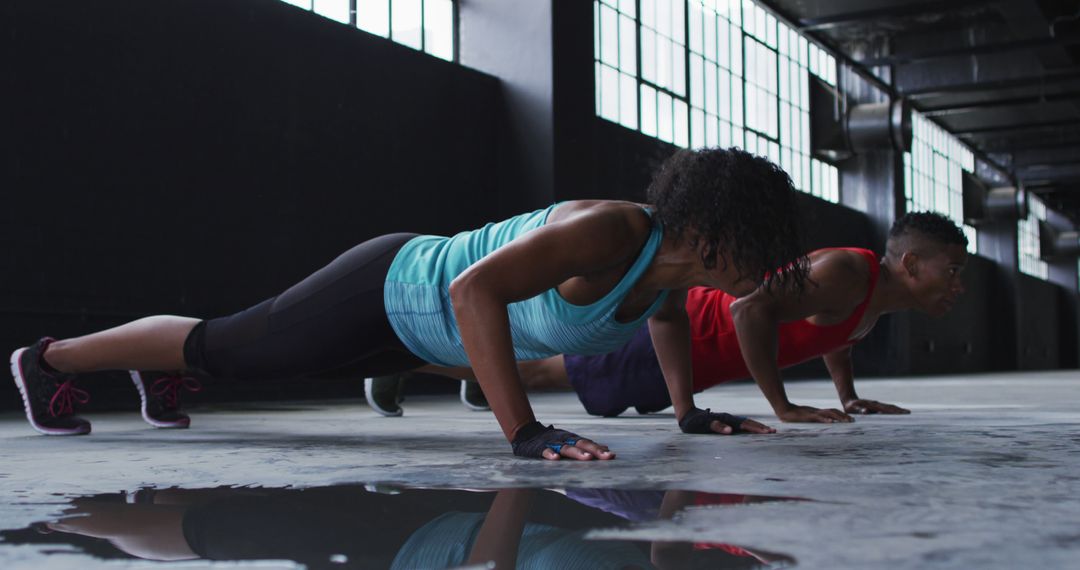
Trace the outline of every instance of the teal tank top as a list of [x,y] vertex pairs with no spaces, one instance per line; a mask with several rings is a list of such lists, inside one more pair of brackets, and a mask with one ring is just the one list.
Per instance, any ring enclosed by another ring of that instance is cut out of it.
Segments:
[[[521,534],[516,558],[516,570],[568,569],[573,570],[619,570],[627,568],[653,568],[646,554],[627,541],[584,539],[588,531],[564,529],[543,524],[526,522]],[[415,531],[400,548],[390,566],[391,570],[408,569],[433,569],[457,567],[467,562],[485,518],[485,513],[450,512],[439,516]]]
[[[389,269],[384,288],[384,302],[389,321],[397,336],[413,354],[431,363],[446,366],[468,366],[469,362],[464,350],[449,295],[449,284],[467,268],[502,246],[545,224],[556,204],[544,209],[520,215],[451,237],[419,236],[407,242],[397,254]],[[508,310],[515,357],[519,360],[539,359],[561,354],[602,354],[613,351],[627,342],[646,319],[659,309],[668,292],[664,290],[643,314],[632,322],[620,323],[615,320],[615,311],[631,288],[645,272],[660,246],[663,234],[661,223],[654,218],[652,231],[638,258],[614,289],[598,301],[588,305],[573,305],[564,300],[554,287],[527,300],[509,304]]]

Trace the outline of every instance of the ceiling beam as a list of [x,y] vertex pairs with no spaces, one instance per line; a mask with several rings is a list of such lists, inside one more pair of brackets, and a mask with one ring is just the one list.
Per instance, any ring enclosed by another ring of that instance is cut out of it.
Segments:
[[942,85],[927,86],[912,90],[900,90],[901,94],[916,101],[927,98],[965,92],[978,91],[991,91],[995,90],[1074,81],[1080,79],[1080,68],[1073,67],[1063,71],[1022,77],[989,81]]
[[958,103],[939,105],[922,105],[922,112],[925,116],[940,117],[982,111],[1002,107],[1080,100],[1080,90],[1049,94],[1043,94],[984,101],[967,103]]
[[990,133],[1013,132],[1029,130],[1038,130],[1080,124],[1080,118],[1067,119],[1033,123],[1029,122],[1025,123],[1001,125],[974,128],[963,130],[951,131],[953,135],[961,137],[964,136],[984,134]]
[[857,23],[868,20],[876,20],[882,18],[912,16],[930,12],[950,11],[971,5],[977,5],[984,6],[993,2],[974,0],[929,0],[931,1],[914,2],[898,5],[853,12],[838,13],[819,17],[799,19],[797,28],[803,31],[821,31]]
[[1080,37],[1062,38],[1042,37],[1004,42],[998,42],[944,49],[934,49],[895,53],[887,56],[858,60],[864,65],[872,67],[890,65],[898,65],[943,58],[1004,53],[1060,45],[1072,45],[1080,42]]

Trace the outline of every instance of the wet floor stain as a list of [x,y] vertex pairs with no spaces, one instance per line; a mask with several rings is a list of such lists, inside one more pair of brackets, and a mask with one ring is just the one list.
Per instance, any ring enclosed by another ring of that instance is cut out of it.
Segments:
[[40,545],[45,553],[78,553],[108,560],[124,559],[249,561],[254,560],[291,560],[311,568],[453,568],[467,566],[506,568],[655,568],[662,569],[707,568],[729,569],[789,567],[796,559],[781,553],[720,542],[671,541],[670,536],[641,540],[591,538],[586,535],[597,529],[641,529],[647,523],[678,517],[687,508],[726,508],[741,505],[806,499],[768,496],[677,491],[579,488],[450,489],[405,487],[389,483],[302,488],[223,487],[199,489],[164,488],[72,498],[60,517],[23,528],[0,531],[0,543]]

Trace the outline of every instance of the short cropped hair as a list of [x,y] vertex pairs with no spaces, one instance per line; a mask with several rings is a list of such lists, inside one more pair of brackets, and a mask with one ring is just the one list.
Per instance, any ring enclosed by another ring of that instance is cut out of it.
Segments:
[[941,214],[934,212],[910,212],[897,219],[892,226],[889,233],[889,241],[915,234],[922,236],[942,245],[958,245],[966,247],[969,242],[967,237],[955,222]]
[[721,253],[725,264],[730,263],[745,277],[780,285],[789,283],[801,290],[808,274],[809,264],[803,249],[803,229],[796,200],[796,191],[788,174],[768,160],[738,149],[704,148],[678,151],[664,163],[656,173],[647,193],[648,198],[667,233],[681,239],[687,230],[693,230],[698,236],[694,245],[702,245],[701,255],[705,268],[714,268]]

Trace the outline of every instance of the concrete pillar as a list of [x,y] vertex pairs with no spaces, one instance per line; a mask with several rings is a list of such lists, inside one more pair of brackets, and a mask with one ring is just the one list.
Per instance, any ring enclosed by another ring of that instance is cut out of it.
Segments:
[[500,78],[504,87],[505,139],[499,142],[505,154],[500,156],[503,186],[500,207],[510,213],[547,205],[554,201],[554,118],[553,75],[553,0],[471,0],[458,3],[459,33],[459,59],[461,64]]

